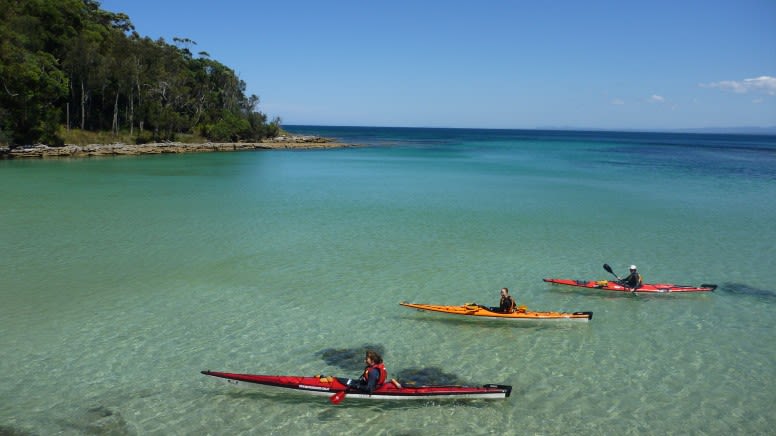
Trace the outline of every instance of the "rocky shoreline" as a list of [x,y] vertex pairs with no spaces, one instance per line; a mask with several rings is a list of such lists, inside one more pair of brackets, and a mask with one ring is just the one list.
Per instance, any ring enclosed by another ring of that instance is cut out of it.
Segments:
[[268,149],[312,149],[354,147],[355,145],[336,142],[331,139],[317,136],[280,136],[259,142],[215,143],[187,143],[173,142],[138,144],[125,144],[121,143],[109,144],[92,144],[84,146],[72,145],[67,145],[60,147],[52,147],[40,144],[35,146],[19,147],[11,149],[0,147],[0,159],[34,158],[71,157],[82,157],[159,154],[205,152],[223,152]]

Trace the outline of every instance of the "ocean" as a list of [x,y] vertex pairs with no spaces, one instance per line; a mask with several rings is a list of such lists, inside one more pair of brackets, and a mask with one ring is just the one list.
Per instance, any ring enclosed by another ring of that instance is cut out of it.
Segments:
[[[329,136],[358,147],[323,150],[290,150],[101,158],[0,161],[0,353],[0,434],[325,434],[592,434],[774,434],[776,423],[776,314],[776,136],[617,132],[287,126],[292,133]],[[199,373],[204,370],[267,374],[359,376],[366,347],[382,351],[390,377],[427,382],[513,385],[508,400],[381,402],[347,400],[335,406],[322,397],[274,394],[240,389]],[[399,302],[496,305],[503,286],[530,310],[593,311],[590,323],[501,324],[451,320],[399,307]],[[602,264],[607,263],[621,276],[635,263],[647,282],[719,285],[714,293],[631,295],[545,284],[542,278],[613,279]]]

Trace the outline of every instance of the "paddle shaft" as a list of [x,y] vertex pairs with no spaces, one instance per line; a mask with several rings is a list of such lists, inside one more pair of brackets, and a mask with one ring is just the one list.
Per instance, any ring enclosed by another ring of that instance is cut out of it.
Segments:
[[[615,276],[620,283],[624,286],[623,282],[622,284],[622,279],[614,273],[612,269],[608,264],[604,264],[603,267],[604,269]],[[638,285],[635,287],[631,288],[630,292],[635,295],[635,292],[638,287]]]

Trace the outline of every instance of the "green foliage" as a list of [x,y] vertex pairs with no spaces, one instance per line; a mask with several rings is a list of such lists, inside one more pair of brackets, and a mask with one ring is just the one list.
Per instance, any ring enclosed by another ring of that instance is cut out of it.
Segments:
[[257,111],[258,97],[245,95],[245,84],[231,69],[212,59],[203,51],[196,59],[190,50],[197,43],[187,38],[173,38],[174,44],[139,36],[127,15],[100,10],[97,0],[0,0],[0,140],[12,146],[43,142],[53,145],[63,142],[56,128],[62,124],[82,130],[109,131],[115,136],[126,130],[135,141],[163,141],[200,131],[213,141],[259,140],[277,133],[279,129],[279,120],[268,123],[265,115]]
[[250,125],[248,121],[234,112],[228,111],[224,111],[219,119],[215,123],[207,125],[203,130],[202,135],[213,141],[230,142],[236,142],[247,137],[250,130]]
[[3,110],[0,114],[0,127],[11,144],[18,142],[29,143],[44,141],[55,143],[60,142],[56,136],[56,131],[59,120],[59,109],[56,103],[66,96],[66,77],[58,67],[54,54],[42,50],[47,46],[46,34],[39,35],[29,29],[38,20],[20,13],[21,5],[2,0],[0,4],[0,66],[0,106]]
[[145,131],[139,133],[134,140],[135,144],[144,144],[148,143],[153,142],[153,135],[149,132]]

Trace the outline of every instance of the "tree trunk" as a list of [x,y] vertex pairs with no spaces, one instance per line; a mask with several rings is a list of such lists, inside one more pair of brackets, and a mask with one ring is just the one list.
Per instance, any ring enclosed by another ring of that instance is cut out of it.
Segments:
[[[142,109],[142,91],[140,83],[139,77],[136,77],[136,87],[138,94],[138,107]],[[139,129],[142,134],[143,131],[143,120],[139,121]]]
[[114,110],[113,115],[112,128],[114,135],[114,136],[118,135],[118,108],[119,92],[117,89],[116,94],[116,96],[114,102]]
[[84,130],[85,126],[85,111],[86,113],[85,107],[86,99],[85,88],[83,79],[81,79],[81,123],[80,127],[82,131]]
[[134,124],[134,101],[133,90],[130,90],[129,107],[129,112],[128,116],[130,128],[130,136],[134,135],[133,134]]

